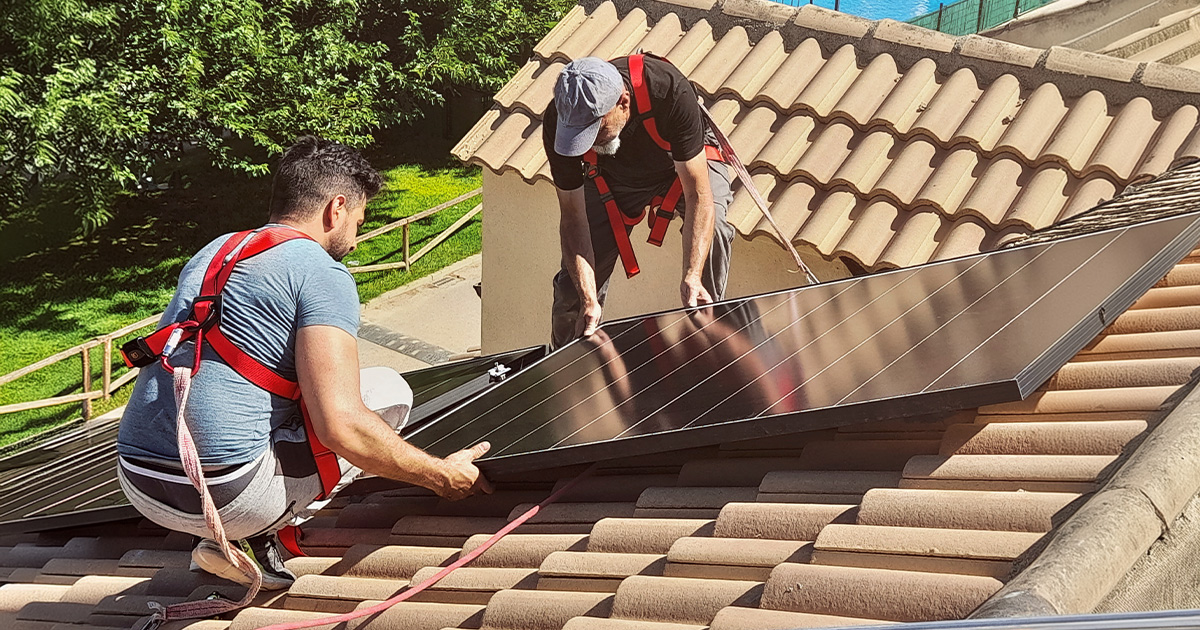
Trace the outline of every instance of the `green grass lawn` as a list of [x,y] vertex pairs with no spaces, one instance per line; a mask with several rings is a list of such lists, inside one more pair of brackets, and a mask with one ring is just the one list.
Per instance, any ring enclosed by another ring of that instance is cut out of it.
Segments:
[[[34,216],[10,218],[0,223],[0,376],[87,340],[162,311],[171,296],[179,271],[194,252],[220,234],[259,225],[264,221],[269,182],[230,176],[216,191],[198,195],[193,188],[124,200],[116,220],[87,238],[38,241],[39,236],[56,231],[50,221]],[[418,212],[480,186],[479,170],[443,163],[407,163],[380,169],[387,181],[383,192],[369,206],[363,232]],[[389,271],[355,274],[363,302],[481,251],[481,214],[416,263],[411,271]],[[81,360],[73,357],[0,387],[0,405],[80,392]],[[0,447],[80,417],[80,404],[0,415]],[[477,196],[411,226],[410,246],[413,253],[481,201]],[[402,233],[399,229],[361,244],[347,259],[364,265],[402,260]],[[128,399],[128,386],[110,400],[93,403],[96,414],[115,408]],[[102,355],[98,347],[91,356],[94,387],[99,387]],[[30,250],[28,254],[4,260],[5,253]],[[369,155],[376,165],[387,163]]]

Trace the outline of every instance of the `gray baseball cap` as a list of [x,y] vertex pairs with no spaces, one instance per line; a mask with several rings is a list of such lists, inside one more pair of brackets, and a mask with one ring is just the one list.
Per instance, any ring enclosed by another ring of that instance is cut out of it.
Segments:
[[624,82],[617,68],[607,61],[596,57],[585,57],[571,62],[564,67],[556,82],[554,94],[557,114],[555,150],[560,155],[571,157],[580,156],[587,152],[595,143],[602,117],[616,105],[624,91]]

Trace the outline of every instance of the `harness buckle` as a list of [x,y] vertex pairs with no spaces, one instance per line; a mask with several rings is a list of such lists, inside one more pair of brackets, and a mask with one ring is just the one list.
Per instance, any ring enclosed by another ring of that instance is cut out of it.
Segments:
[[127,342],[121,346],[120,352],[126,363],[129,368],[138,368],[145,367],[154,363],[158,359],[157,355],[150,347],[147,342],[145,337],[139,336]]
[[595,179],[599,174],[599,168],[598,164],[589,163],[585,161],[586,162],[582,162],[582,172],[585,179]]
[[206,331],[219,324],[222,312],[222,295],[210,295],[208,296],[198,296],[193,300],[191,308],[186,320],[195,324],[188,327],[192,330],[199,329]]

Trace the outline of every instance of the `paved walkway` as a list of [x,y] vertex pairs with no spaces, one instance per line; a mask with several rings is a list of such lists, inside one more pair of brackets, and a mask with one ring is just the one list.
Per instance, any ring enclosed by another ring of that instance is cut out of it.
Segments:
[[481,339],[481,302],[473,286],[481,280],[481,255],[475,255],[418,281],[379,296],[363,306],[359,340],[360,363],[364,366],[389,366],[402,373],[478,353]]

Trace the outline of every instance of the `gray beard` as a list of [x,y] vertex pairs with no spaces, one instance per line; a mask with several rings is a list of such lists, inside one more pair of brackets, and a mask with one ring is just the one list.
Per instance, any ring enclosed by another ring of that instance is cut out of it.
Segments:
[[602,145],[597,145],[593,147],[597,154],[609,156],[614,156],[618,151],[620,147],[620,140],[619,136],[612,139],[612,140]]

